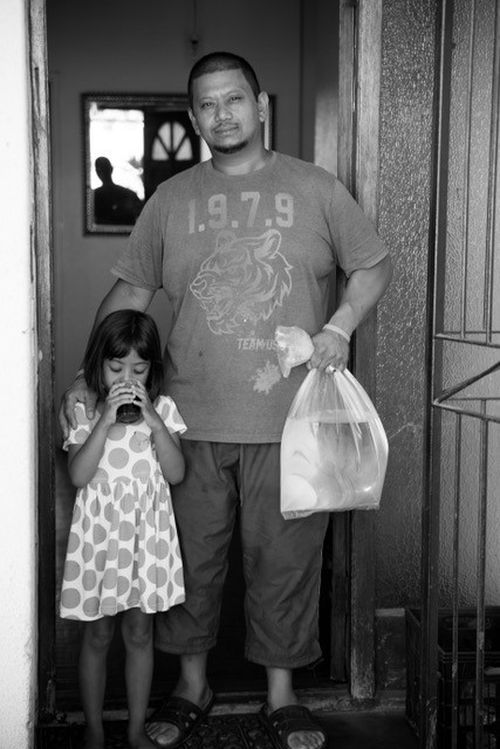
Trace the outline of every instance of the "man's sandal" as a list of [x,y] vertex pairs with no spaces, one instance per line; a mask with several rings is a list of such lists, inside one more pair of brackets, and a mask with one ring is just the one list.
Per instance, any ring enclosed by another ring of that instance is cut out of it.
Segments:
[[291,705],[280,708],[272,712],[268,711],[267,704],[261,710],[261,715],[277,740],[282,749],[290,749],[288,739],[291,734],[296,732],[319,733],[322,737],[322,742],[317,749],[326,749],[328,745],[328,738],[326,732],[316,720],[308,708],[300,705]]
[[202,709],[190,701],[182,697],[172,696],[166,699],[163,703],[151,716],[148,720],[148,724],[153,723],[167,723],[178,728],[179,733],[176,739],[171,743],[167,744],[163,744],[150,736],[150,739],[159,747],[163,749],[178,749],[192,734],[195,729],[209,713],[215,701],[215,696],[213,692],[208,702]]

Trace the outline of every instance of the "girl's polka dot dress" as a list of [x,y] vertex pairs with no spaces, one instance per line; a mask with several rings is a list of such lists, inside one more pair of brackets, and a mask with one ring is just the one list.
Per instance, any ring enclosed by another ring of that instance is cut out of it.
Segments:
[[[77,492],[68,542],[61,594],[60,613],[63,618],[91,621],[136,607],[149,614],[165,611],[185,600],[183,573],[179,544],[169,487],[163,476],[151,439],[151,432],[143,419],[133,424],[115,424],[110,428],[98,470],[92,481]],[[170,432],[184,433],[186,427],[172,399],[160,395],[154,406]],[[77,428],[71,431],[63,447],[67,451],[69,444],[81,444],[85,442],[99,417],[99,413],[89,423],[82,403],[76,406]]]

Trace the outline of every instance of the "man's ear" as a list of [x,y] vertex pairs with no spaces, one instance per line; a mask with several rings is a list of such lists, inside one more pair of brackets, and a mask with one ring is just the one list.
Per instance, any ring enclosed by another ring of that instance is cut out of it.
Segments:
[[195,115],[193,113],[191,108],[188,109],[188,114],[195,133],[199,136],[201,135],[196,119]]
[[259,93],[257,100],[259,118],[262,123],[267,119],[269,107],[269,95],[263,91]]

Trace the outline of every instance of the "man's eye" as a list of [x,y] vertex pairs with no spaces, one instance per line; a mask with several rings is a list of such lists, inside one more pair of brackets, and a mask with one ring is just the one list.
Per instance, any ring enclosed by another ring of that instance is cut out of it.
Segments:
[[121,368],[118,368],[110,367],[110,370],[114,373],[119,373],[121,372]]
[[147,368],[141,368],[143,369],[138,369],[134,370],[134,374],[137,375],[141,375],[145,373]]
[[201,104],[201,109],[205,109],[209,108],[213,106],[212,102],[205,102]]

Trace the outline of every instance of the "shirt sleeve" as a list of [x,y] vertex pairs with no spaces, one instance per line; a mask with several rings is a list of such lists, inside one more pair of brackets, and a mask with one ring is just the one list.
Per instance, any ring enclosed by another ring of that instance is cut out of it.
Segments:
[[163,244],[159,212],[160,207],[158,193],[154,193],[152,197],[148,200],[138,218],[124,251],[115,264],[111,269],[112,273],[119,278],[135,286],[152,291],[158,290],[162,285]]
[[331,205],[330,224],[330,229],[338,263],[348,277],[354,270],[371,268],[388,255],[388,250],[378,235],[372,223],[364,213],[358,204],[339,180],[335,180]]
[[75,407],[75,416],[77,423],[76,429],[70,428],[68,436],[64,441],[62,447],[63,450],[68,451],[69,445],[80,444],[84,444],[91,432],[91,423],[87,417],[85,412],[85,408],[83,404],[78,401]]
[[173,399],[168,396],[160,395],[155,405],[155,408],[165,424],[169,432],[183,434],[187,429],[187,427],[181,416]]

